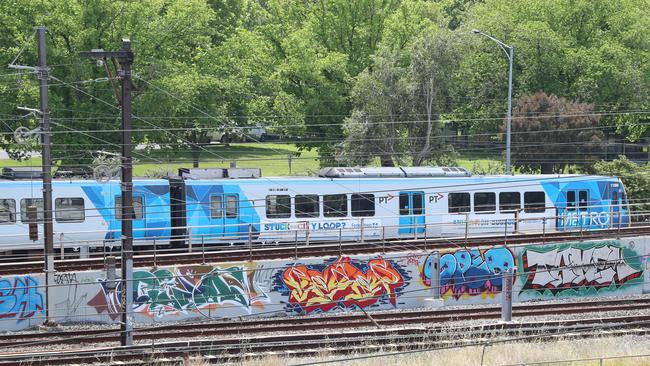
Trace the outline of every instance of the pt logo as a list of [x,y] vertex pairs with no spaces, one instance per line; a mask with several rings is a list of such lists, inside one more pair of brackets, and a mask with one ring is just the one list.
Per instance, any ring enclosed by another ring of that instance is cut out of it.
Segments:
[[385,196],[382,196],[378,198],[379,205],[380,204],[385,204],[392,200],[395,196],[389,193]]
[[441,193],[435,193],[432,195],[430,195],[428,199],[429,203],[437,203],[444,198],[444,195]]

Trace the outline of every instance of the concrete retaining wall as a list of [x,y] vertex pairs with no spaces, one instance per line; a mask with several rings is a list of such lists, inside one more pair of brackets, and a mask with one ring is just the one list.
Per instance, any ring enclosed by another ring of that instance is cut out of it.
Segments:
[[[411,252],[381,255],[338,257],[178,266],[135,269],[133,298],[136,323],[170,322],[194,319],[257,315],[262,316],[279,316],[356,310],[359,306],[367,310],[424,307],[426,298],[431,298],[429,252]],[[536,246],[446,251],[440,253],[441,294],[446,305],[500,303],[502,283],[500,273],[507,268],[517,267],[517,274],[513,296],[514,301],[576,297],[642,294],[650,291],[647,269],[650,237],[638,237],[629,239],[540,245]],[[55,285],[50,290],[50,315],[57,322],[118,323],[122,288],[108,282],[104,271],[62,272],[55,275]],[[44,275],[37,275],[0,278],[0,330],[18,330],[41,324],[44,318],[45,300]]]

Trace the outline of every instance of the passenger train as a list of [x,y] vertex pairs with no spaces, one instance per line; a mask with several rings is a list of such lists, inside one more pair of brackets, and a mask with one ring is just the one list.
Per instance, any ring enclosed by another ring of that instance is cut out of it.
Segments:
[[[615,177],[576,175],[522,175],[474,176],[462,168],[442,167],[352,168],[323,168],[317,177],[263,177],[254,169],[184,169],[180,175],[163,179],[134,179],[134,245],[148,245],[228,243],[276,243],[292,241],[358,240],[407,237],[445,237],[539,231],[588,230],[628,226],[630,214],[622,181]],[[103,182],[57,178],[53,184],[55,244],[68,247],[118,245],[121,229],[120,181]],[[0,183],[0,249],[42,248],[42,231],[37,241],[29,241],[27,206],[37,206],[38,219],[42,220],[42,186],[39,180],[2,179]]]

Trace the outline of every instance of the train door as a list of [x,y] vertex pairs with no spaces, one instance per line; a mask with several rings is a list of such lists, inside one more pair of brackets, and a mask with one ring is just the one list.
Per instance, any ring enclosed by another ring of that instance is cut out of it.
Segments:
[[569,229],[572,218],[574,218],[576,213],[576,190],[566,190],[562,192],[563,194],[564,200],[558,200],[557,205],[557,221],[556,225],[557,229],[561,231]]
[[424,192],[399,192],[399,216],[400,214],[399,223],[400,224],[399,231],[399,235],[412,235],[424,233],[425,227]]
[[619,183],[612,183],[610,186],[610,206],[609,213],[611,225],[612,227],[617,228],[622,225],[623,221],[621,215],[622,217],[622,191]]
[[177,179],[169,178],[170,190],[170,212],[171,234],[171,241],[173,246],[181,246],[185,241],[185,237],[187,234],[186,222],[187,224],[186,213],[187,215],[186,203],[185,182],[181,179]]
[[590,223],[590,219],[589,190],[567,190],[563,192],[565,199],[566,200],[557,202],[558,217],[557,215],[557,226],[558,230],[587,229]]
[[239,194],[224,194],[223,204],[224,206],[224,223],[223,228],[225,237],[239,237],[241,233],[239,218]]

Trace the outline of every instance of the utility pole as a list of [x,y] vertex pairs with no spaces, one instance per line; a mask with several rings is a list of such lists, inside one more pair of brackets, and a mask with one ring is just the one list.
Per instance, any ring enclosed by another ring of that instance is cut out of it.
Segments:
[[54,262],[53,203],[52,200],[52,174],[51,170],[52,166],[50,139],[50,121],[48,101],[49,101],[48,88],[49,71],[47,66],[46,43],[46,27],[36,27],[38,46],[38,65],[37,69],[38,73],[40,97],[40,102],[42,149],[43,213],[43,217],[45,264],[46,279],[45,282],[46,289],[45,294],[45,324],[51,323],[49,312],[49,286],[53,284]]
[[501,317],[502,321],[508,322],[512,320],[512,304],[513,286],[514,268],[509,268],[502,272],[502,298]]
[[[17,139],[19,135],[21,140],[39,135],[42,148],[42,183],[44,250],[45,294],[45,325],[53,324],[50,318],[49,309],[50,302],[49,297],[50,287],[53,283],[54,265],[54,247],[52,191],[52,177],[51,170],[52,166],[50,136],[49,96],[48,91],[49,69],[47,65],[46,42],[46,26],[34,27],[37,39],[38,67],[33,67],[14,64],[18,57],[7,66],[12,69],[36,71],[39,80],[40,110],[23,107],[17,109],[25,110],[40,115],[40,124],[39,128],[32,130],[22,127],[16,130],[17,135],[13,137]],[[30,227],[30,240],[38,240],[38,231],[37,228],[32,236],[32,225],[38,225],[38,213],[34,210],[34,217]],[[22,142],[17,140],[18,144]]]
[[425,262],[425,266],[428,261],[430,264],[430,278],[431,298],[426,298],[425,302],[429,307],[434,308],[439,308],[444,306],[444,302],[441,298],[440,293],[440,253],[436,250],[429,256]]
[[506,135],[506,174],[511,175],[511,134],[512,112],[512,78],[514,54],[514,46],[509,45],[477,29],[472,29],[472,33],[476,35],[484,36],[498,44],[498,45],[505,53],[509,61],[508,84],[508,103]]
[[129,39],[122,39],[122,48],[118,51],[106,52],[102,50],[93,50],[89,52],[81,52],[81,56],[100,60],[108,58],[116,59],[121,67],[118,74],[121,80],[121,204],[122,247],[121,270],[121,327],[120,337],[121,345],[133,345],[133,339],[133,240],[132,223],[135,216],[133,207],[132,158],[132,134],[131,91],[131,68],[134,57]]
[[509,175],[511,174],[511,147],[512,113],[512,80],[514,52],[514,47],[510,46],[508,49],[509,70],[508,77],[508,100],[507,121],[506,144],[506,174]]

